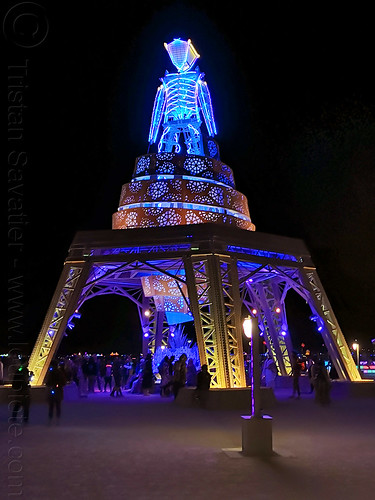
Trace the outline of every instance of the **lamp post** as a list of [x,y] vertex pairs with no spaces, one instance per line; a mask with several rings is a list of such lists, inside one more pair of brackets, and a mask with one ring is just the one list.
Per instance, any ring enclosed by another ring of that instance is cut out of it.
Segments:
[[262,415],[261,410],[260,366],[259,361],[259,332],[257,319],[249,316],[243,322],[244,333],[246,337],[251,340],[251,412],[251,416],[242,416],[242,454],[249,456],[268,456],[273,455],[272,442],[272,418],[267,415]]
[[356,351],[357,365],[358,371],[360,371],[360,355],[359,348],[359,344],[357,341],[352,344],[353,351],[354,350]]
[[262,418],[261,413],[261,407],[260,400],[261,396],[260,387],[260,376],[259,353],[259,334],[258,329],[255,323],[254,334],[253,336],[253,322],[256,323],[256,320],[251,320],[253,319],[249,316],[243,321],[243,327],[245,335],[249,340],[251,339],[250,345],[251,347],[251,379],[252,397],[251,406],[252,412],[252,416],[256,418]]

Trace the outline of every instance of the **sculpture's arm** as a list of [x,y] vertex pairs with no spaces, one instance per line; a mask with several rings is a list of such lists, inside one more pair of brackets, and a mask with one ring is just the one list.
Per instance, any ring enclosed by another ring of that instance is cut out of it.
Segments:
[[158,87],[156,96],[154,101],[154,105],[152,114],[151,123],[148,142],[152,144],[156,142],[160,126],[162,119],[166,101],[166,95],[164,85]]
[[206,82],[199,79],[197,83],[198,83],[198,98],[199,104],[203,114],[204,119],[209,135],[213,136],[217,134],[216,124],[215,123],[210,93]]

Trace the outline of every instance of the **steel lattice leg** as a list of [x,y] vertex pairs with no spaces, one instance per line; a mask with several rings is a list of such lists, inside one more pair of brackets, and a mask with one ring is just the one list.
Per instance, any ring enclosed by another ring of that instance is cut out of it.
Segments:
[[90,265],[82,261],[77,263],[66,262],[61,276],[47,313],[46,317],[30,358],[29,364],[29,368],[34,374],[32,385],[42,385],[49,365],[62,340],[69,319],[77,306],[80,294],[83,287],[89,274]]
[[304,268],[300,275],[302,283],[310,292],[310,307],[318,313],[324,324],[324,328],[321,332],[329,354],[340,378],[345,380],[356,381],[362,380],[361,378],[339,325],[318,276],[315,268]]
[[186,258],[185,265],[190,304],[194,316],[198,347],[200,352],[201,364],[206,363],[212,375],[212,387],[242,387],[246,385],[243,361],[243,353],[240,323],[240,313],[241,307],[238,286],[232,284],[236,276],[235,265],[231,259],[221,260],[215,255]]

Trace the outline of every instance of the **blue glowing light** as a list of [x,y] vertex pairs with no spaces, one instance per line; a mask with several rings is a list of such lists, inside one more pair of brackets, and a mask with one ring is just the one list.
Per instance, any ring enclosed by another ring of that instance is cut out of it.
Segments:
[[73,321],[75,318],[79,319],[81,318],[81,314],[76,310],[69,319],[67,324],[67,328],[70,330],[72,330],[74,328],[75,324],[74,325]]
[[298,259],[295,256],[286,254],[256,249],[251,249],[251,248],[228,245],[227,248],[230,252],[241,253],[258,256],[269,258],[273,258],[285,260],[289,260],[297,262]]
[[188,41],[184,41],[179,38],[174,40],[168,44],[164,43],[164,46],[168,53],[172,62],[179,72],[183,71],[187,71],[193,66],[195,62],[200,56],[197,52],[192,44],[190,38]]
[[216,206],[212,205],[206,205],[193,203],[175,202],[141,202],[137,203],[133,203],[118,207],[119,211],[127,209],[144,208],[172,208],[204,211],[208,212],[226,214],[239,219],[250,221],[249,217],[235,210],[230,209]]
[[211,99],[207,84],[203,79],[204,75],[198,67],[194,70],[190,71],[199,56],[190,40],[186,41],[175,39],[170,43],[164,45],[173,63],[177,69],[179,73],[167,73],[161,79],[162,85],[158,87],[154,103],[148,140],[150,144],[156,143],[161,124],[163,120],[163,131],[158,146],[158,152],[170,152],[181,153],[181,147],[178,140],[183,133],[187,154],[204,155],[202,136],[200,130],[201,121],[200,114],[201,111],[210,137],[217,134],[216,124],[215,124]]
[[311,317],[310,315],[310,320],[316,322],[317,326],[317,330],[318,332],[322,332],[324,328],[324,322],[322,318],[317,315],[312,315]]
[[226,183],[218,181],[217,180],[204,177],[195,176],[181,175],[164,174],[162,175],[152,175],[138,176],[133,178],[130,182],[135,182],[147,180],[154,180],[152,179],[160,180],[166,180],[171,179],[173,180],[178,179],[194,181],[199,181],[218,186],[227,187],[227,186],[234,187],[230,181],[227,181]]

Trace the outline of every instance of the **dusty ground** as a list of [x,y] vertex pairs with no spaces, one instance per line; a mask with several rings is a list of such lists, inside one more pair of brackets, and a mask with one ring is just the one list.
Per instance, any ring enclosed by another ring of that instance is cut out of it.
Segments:
[[92,394],[87,400],[65,401],[60,425],[47,426],[47,407],[43,404],[33,404],[30,421],[27,427],[9,427],[7,405],[2,405],[0,411],[2,431],[1,462],[3,498],[21,497],[28,500],[89,499],[97,500],[118,499],[268,499],[273,498],[293,500],[358,499],[373,498],[375,490],[375,401],[371,399],[337,399],[328,407],[316,406],[311,395],[303,394],[301,400],[289,400],[289,391],[279,389],[277,393],[278,405],[269,412],[273,417],[274,458],[264,459],[243,457],[239,452],[222,450],[241,447],[241,411],[211,411],[178,407],[173,401],[154,395],[148,397],[127,394],[123,399],[110,399],[108,394]]

